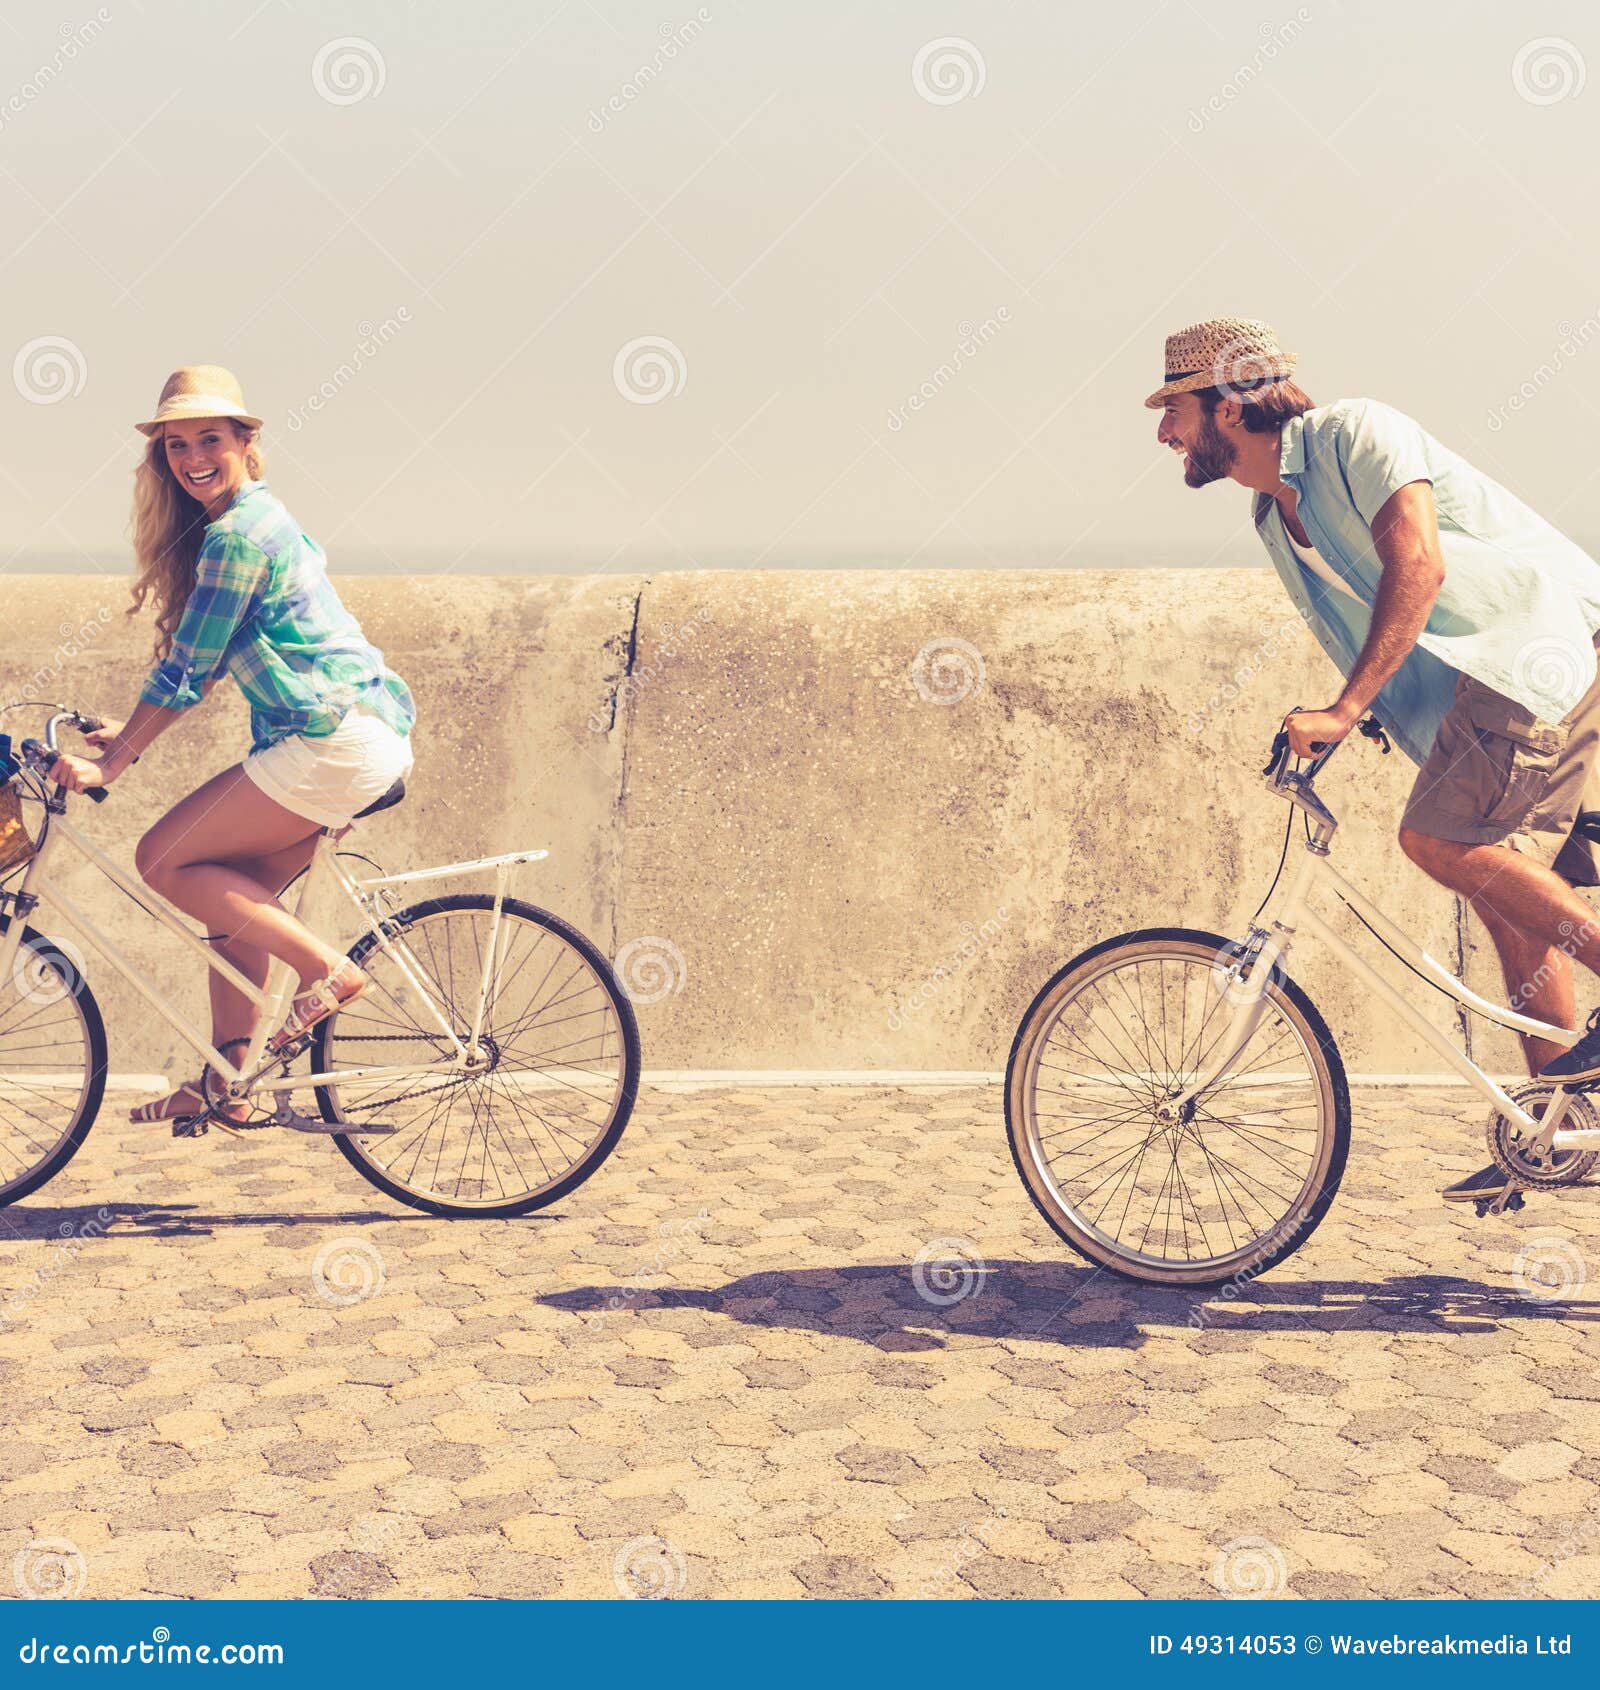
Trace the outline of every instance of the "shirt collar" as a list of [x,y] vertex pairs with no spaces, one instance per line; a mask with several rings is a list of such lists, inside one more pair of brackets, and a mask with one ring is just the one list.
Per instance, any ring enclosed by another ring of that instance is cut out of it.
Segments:
[[1297,415],[1289,420],[1282,431],[1280,447],[1280,476],[1303,473],[1305,465],[1304,415]]

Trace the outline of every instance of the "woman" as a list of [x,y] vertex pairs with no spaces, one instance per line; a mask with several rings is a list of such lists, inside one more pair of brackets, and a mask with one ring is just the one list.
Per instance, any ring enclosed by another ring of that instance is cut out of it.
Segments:
[[[413,767],[408,737],[416,714],[410,691],[367,641],[326,578],[325,557],[261,480],[260,418],[247,412],[237,379],[218,366],[180,368],[166,381],[153,419],[137,425],[151,442],[136,472],[132,524],[137,570],[130,616],[151,598],[156,612],[155,663],[130,718],[89,735],[99,759],[62,755],[51,777],[74,791],[112,784],[181,715],[230,675],[252,703],[250,754],[182,799],[144,834],[135,856],[147,885],[205,926],[214,948],[254,983],[263,984],[274,956],[294,968],[300,984],[287,1019],[268,1047],[282,1049],[367,987],[365,974],[286,910],[276,895],[308,862],[323,829],[342,830]],[[222,1053],[247,1045],[260,1014],[257,1006],[215,972],[210,973],[213,1042]],[[209,1067],[199,1080],[131,1113],[140,1122],[198,1114],[216,1096]],[[234,1102],[223,1109],[224,1119],[247,1120],[249,1106]]]

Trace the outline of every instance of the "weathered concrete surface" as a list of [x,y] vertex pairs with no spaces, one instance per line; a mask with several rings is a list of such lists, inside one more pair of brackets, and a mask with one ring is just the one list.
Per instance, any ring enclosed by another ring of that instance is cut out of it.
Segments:
[[647,1090],[613,1160],[558,1208],[518,1222],[437,1221],[399,1209],[362,1182],[329,1145],[278,1134],[186,1141],[126,1124],[118,1097],[69,1169],[0,1224],[0,1364],[8,1432],[0,1447],[0,1563],[26,1592],[96,1597],[919,1596],[1583,1596],[1595,1588],[1597,1311],[1592,1274],[1600,1233],[1594,1190],[1531,1199],[1524,1214],[1482,1223],[1438,1203],[1434,1186],[1477,1163],[1483,1110],[1460,1091],[1358,1089],[1351,1161],[1338,1202],[1302,1251],[1263,1280],[1201,1299],[1121,1283],[1073,1258],[1028,1206],[1005,1151],[998,1087]]
[[[1238,933],[1271,881],[1287,814],[1257,784],[1281,712],[1333,698],[1333,673],[1270,576],[1260,571],[689,573],[643,578],[340,580],[341,591],[420,699],[413,799],[366,829],[364,847],[395,868],[544,844],[552,859],[523,872],[519,891],[573,920],[611,952],[634,941],[647,1067],[1000,1069],[1018,1017],[1042,981],[1088,944],[1125,929],[1167,924]],[[121,582],[15,576],[7,581],[0,695],[62,697],[122,713],[147,665],[148,624],[124,625]],[[1413,767],[1360,741],[1335,758],[1323,786],[1343,819],[1335,859],[1438,956],[1490,995],[1503,990],[1480,928],[1399,855],[1392,838]],[[219,694],[212,709],[170,733],[86,823],[122,860],[160,806],[243,751],[243,709]],[[1351,1068],[1437,1071],[1439,1060],[1317,954],[1290,963],[1324,1012]],[[173,1061],[177,1042],[92,960],[89,972],[113,1029],[112,1067],[147,1072]],[[198,1010],[203,994],[186,958],[121,898],[81,880],[86,904],[149,957],[157,978]],[[1343,916],[1351,934],[1448,1029],[1458,1018]],[[1475,1044],[1497,1068],[1519,1067],[1507,1036]],[[60,632],[88,624],[95,635],[60,653]]]

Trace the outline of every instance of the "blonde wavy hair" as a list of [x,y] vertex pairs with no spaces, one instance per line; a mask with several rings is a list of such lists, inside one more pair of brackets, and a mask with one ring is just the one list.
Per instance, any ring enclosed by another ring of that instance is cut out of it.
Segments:
[[[128,617],[136,616],[150,598],[156,609],[155,657],[158,662],[168,657],[176,629],[195,584],[197,560],[207,520],[204,506],[179,484],[168,462],[162,435],[153,436],[136,471],[130,530],[135,556],[135,575]],[[253,481],[261,479],[265,470],[257,430],[227,417],[243,446],[246,472]]]

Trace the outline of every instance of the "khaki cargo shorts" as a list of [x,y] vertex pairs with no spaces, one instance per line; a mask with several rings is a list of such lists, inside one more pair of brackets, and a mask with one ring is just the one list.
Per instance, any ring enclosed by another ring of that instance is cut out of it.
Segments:
[[[1405,809],[1403,825],[1426,835],[1466,844],[1498,844],[1517,850],[1550,867],[1574,886],[1600,886],[1600,872],[1591,843],[1570,831],[1600,759],[1600,675],[1574,709],[1558,722],[1547,721],[1483,683],[1461,673],[1453,703],[1442,720],[1433,747],[1419,771]],[[1600,789],[1597,785],[1593,807],[1600,808]]]

